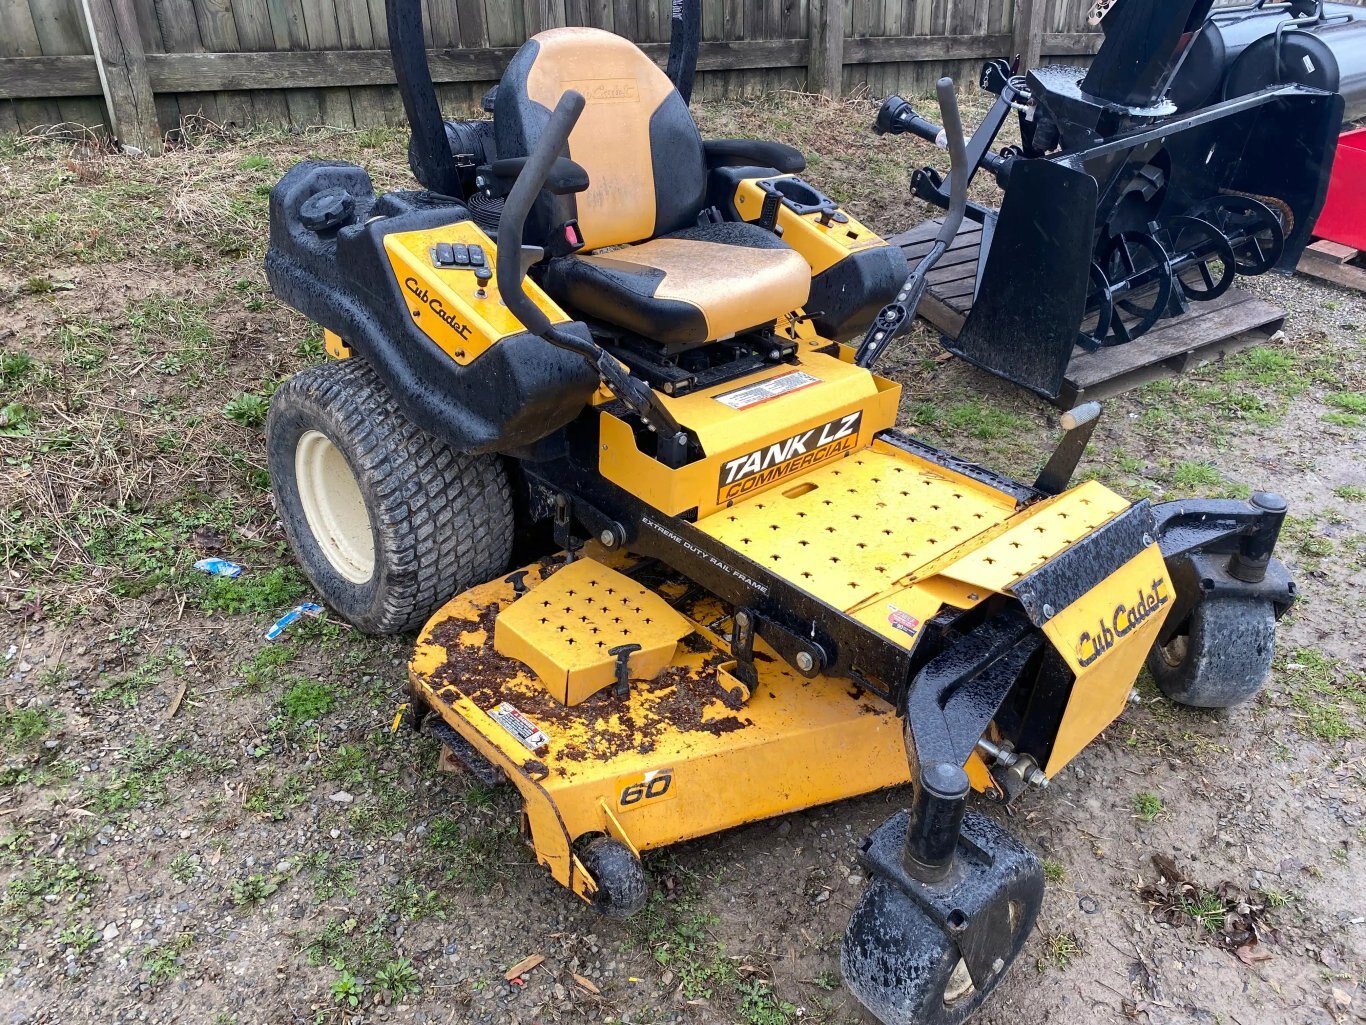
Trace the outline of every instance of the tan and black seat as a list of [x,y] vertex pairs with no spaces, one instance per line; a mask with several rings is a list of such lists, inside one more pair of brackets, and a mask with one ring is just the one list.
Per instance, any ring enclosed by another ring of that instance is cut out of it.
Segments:
[[499,157],[528,156],[562,93],[573,88],[588,101],[570,138],[568,156],[587,170],[590,186],[574,198],[585,253],[551,260],[540,283],[561,305],[673,347],[703,344],[765,324],[807,302],[812,273],[805,259],[769,231],[749,222],[696,223],[705,202],[707,172],[702,141],[688,108],[665,74],[632,43],[608,32],[589,28],[560,28],[538,34],[522,46],[504,73],[496,96],[495,129]]

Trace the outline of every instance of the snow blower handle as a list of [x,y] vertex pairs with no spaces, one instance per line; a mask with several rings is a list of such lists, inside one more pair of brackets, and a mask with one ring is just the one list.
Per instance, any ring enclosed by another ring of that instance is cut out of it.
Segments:
[[945,77],[938,81],[936,89],[950,160],[950,202],[941,227],[929,251],[911,272],[894,301],[883,308],[868,329],[856,352],[854,363],[870,370],[892,341],[908,331],[927,284],[927,275],[955,239],[966,210],[969,167],[963,130],[952,79]]

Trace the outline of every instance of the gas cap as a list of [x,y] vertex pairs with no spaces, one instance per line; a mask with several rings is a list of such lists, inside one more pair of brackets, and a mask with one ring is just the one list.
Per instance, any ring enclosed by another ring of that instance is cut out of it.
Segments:
[[302,203],[299,212],[301,223],[308,229],[317,233],[335,230],[349,222],[354,208],[354,199],[344,188],[336,187],[317,192]]

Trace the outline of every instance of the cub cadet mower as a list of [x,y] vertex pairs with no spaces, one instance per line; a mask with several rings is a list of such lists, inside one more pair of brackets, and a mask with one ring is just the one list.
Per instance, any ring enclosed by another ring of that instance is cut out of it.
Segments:
[[[641,852],[756,820],[910,782],[910,804],[864,842],[860,855],[872,880],[851,918],[841,961],[850,990],[888,1025],[964,1020],[996,986],[1029,934],[1043,895],[1039,860],[988,817],[966,810],[971,791],[1003,804],[1054,775],[1119,714],[1145,658],[1162,690],[1178,702],[1221,707],[1253,696],[1269,670],[1276,619],[1293,601],[1293,584],[1271,553],[1286,510],[1280,498],[1132,505],[1094,481],[1068,487],[1099,409],[1079,409],[1036,482],[1024,485],[897,431],[899,385],[870,371],[922,289],[929,258],[908,279],[901,255],[801,177],[802,155],[776,142],[701,141],[685,101],[695,61],[699,4],[676,3],[670,79],[630,42],[603,31],[568,27],[537,34],[516,53],[490,102],[492,122],[442,124],[425,62],[419,0],[388,0],[391,47],[413,133],[412,163],[426,190],[375,194],[365,171],[350,164],[307,161],[290,170],[272,192],[268,275],[278,296],[323,326],[334,361],[296,375],[274,394],[268,428],[269,462],[281,517],[301,565],[332,608],[368,632],[421,630],[410,668],[411,724],[431,729],[472,772],[517,786],[534,855],[557,882],[610,916],[630,915],[647,897]],[[961,140],[951,83],[939,84],[942,116]],[[961,217],[966,169],[957,145],[954,210]],[[836,340],[867,329],[858,351]]]

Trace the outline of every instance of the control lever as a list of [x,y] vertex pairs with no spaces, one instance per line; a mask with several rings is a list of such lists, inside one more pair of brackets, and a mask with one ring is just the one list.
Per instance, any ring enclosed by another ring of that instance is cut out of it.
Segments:
[[499,220],[496,271],[498,289],[506,306],[527,330],[558,347],[579,355],[595,369],[603,383],[660,436],[661,458],[670,465],[680,465],[686,453],[688,437],[648,384],[633,376],[618,360],[596,343],[553,323],[525,292],[524,247],[520,246],[527,216],[561,154],[586,102],[582,94],[572,89],[563,93],[532,153],[528,156],[508,196]]
[[[930,249],[910,274],[895,299],[881,310],[868,329],[856,352],[854,363],[870,370],[892,341],[908,331],[927,285],[927,275],[955,239],[966,209],[969,168],[964,137],[952,78],[944,77],[937,82],[936,89],[944,127],[940,132],[945,135],[951,160],[949,205],[943,224]],[[913,110],[909,116],[931,128],[935,126],[914,115]]]
[[1101,404],[1091,400],[1063,414],[1059,421],[1065,432],[1047,463],[1036,479],[1034,486],[1037,490],[1047,495],[1056,495],[1066,491],[1093,433],[1101,412]]

